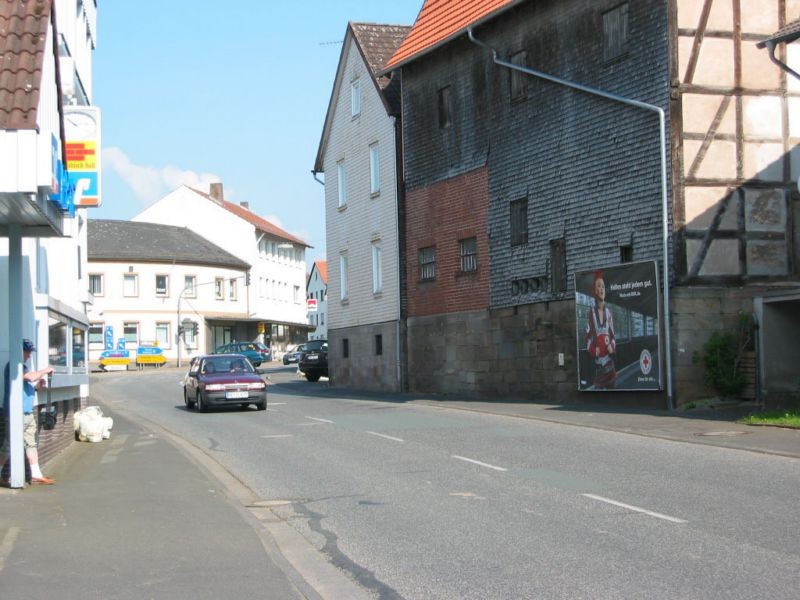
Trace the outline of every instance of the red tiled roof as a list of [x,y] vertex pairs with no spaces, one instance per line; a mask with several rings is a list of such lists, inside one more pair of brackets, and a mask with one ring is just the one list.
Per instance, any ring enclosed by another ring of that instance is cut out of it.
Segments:
[[36,129],[44,56],[52,7],[52,0],[30,0],[26,2],[10,1],[0,2],[0,55],[3,59],[0,63],[0,129],[16,129],[25,130]]
[[383,68],[386,72],[410,61],[460,35],[469,27],[487,19],[496,13],[522,0],[426,0],[410,32],[393,56]]
[[322,279],[324,284],[327,285],[328,279],[328,270],[327,261],[317,260],[314,264]]
[[230,212],[250,223],[260,230],[276,237],[307,247],[312,247],[308,243],[278,227],[265,219],[258,216],[247,209],[237,204],[215,198],[209,194],[193,188],[189,188],[193,191],[224,208]]

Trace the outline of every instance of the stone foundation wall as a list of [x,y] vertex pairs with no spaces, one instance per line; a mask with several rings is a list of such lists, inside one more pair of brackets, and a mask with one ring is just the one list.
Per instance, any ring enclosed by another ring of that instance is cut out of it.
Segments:
[[[345,387],[365,390],[395,392],[401,391],[401,385],[398,364],[398,321],[385,322],[354,327],[329,330],[328,345],[330,384],[337,387]],[[381,335],[381,355],[376,355],[376,338]],[[343,342],[346,338],[348,342],[349,356],[343,357]]]

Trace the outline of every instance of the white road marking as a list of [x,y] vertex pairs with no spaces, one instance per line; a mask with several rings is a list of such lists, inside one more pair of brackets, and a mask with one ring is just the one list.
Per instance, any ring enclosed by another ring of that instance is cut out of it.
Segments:
[[638,507],[630,505],[592,494],[582,494],[583,496],[613,505],[631,510],[635,512],[646,514],[653,517],[676,523],[686,523],[687,521],[674,517],[651,511]]
[[3,570],[6,559],[11,553],[20,531],[19,527],[13,526],[15,527],[10,527],[0,544],[0,573]]
[[293,435],[291,434],[277,434],[273,435],[264,435],[260,436],[261,438],[266,439],[271,439],[286,438],[293,437]]
[[452,455],[452,458],[454,458],[471,463],[499,471],[506,472],[508,469],[479,461],[471,459],[457,455]]
[[404,442],[404,440],[400,438],[395,437],[379,433],[370,431],[367,431],[367,433],[376,436],[390,440],[400,442]]
[[274,409],[268,408],[267,408],[267,412],[280,412]]
[[268,403],[273,406],[281,406],[286,405],[288,404],[284,402],[282,403],[272,402]]
[[306,418],[315,421],[323,423],[327,423],[332,424],[335,422],[329,420],[307,416],[304,417]]

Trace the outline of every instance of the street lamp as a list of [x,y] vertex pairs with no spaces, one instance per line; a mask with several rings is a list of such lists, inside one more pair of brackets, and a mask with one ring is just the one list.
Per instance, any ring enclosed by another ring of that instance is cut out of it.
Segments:
[[185,287],[180,293],[178,297],[177,308],[177,329],[178,333],[177,340],[177,367],[181,367],[181,343],[183,340],[184,330],[181,323],[181,303],[184,293],[193,289],[189,287]]

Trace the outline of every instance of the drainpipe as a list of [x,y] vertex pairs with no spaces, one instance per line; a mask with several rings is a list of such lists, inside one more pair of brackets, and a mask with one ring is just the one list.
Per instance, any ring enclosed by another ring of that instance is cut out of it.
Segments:
[[[780,68],[800,80],[800,75],[786,64],[779,60],[775,55],[775,51],[777,47],[776,41],[772,40],[766,40],[768,41],[759,42],[757,45],[758,48],[767,48],[770,60]],[[787,41],[793,41],[792,39]]]
[[660,107],[620,96],[571,82],[528,68],[499,59],[496,50],[487,44],[475,38],[471,27],[466,30],[470,41],[492,52],[492,59],[495,64],[583,92],[637,108],[657,113],[659,120],[662,198],[662,240],[664,291],[664,313],[666,378],[669,410],[674,410],[672,383],[670,307],[669,286],[669,276],[668,243],[669,234],[668,223],[665,114]]
[[315,170],[311,170],[312,177],[321,185],[325,186],[325,182],[318,177],[318,172]]

